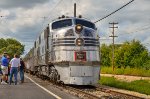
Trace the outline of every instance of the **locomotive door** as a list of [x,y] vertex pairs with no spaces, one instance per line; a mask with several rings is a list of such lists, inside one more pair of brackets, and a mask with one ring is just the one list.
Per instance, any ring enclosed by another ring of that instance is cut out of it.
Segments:
[[38,46],[37,51],[37,62],[38,66],[41,60],[40,57],[40,48]]
[[44,30],[44,34],[45,46],[45,63],[48,64],[49,58],[49,26]]

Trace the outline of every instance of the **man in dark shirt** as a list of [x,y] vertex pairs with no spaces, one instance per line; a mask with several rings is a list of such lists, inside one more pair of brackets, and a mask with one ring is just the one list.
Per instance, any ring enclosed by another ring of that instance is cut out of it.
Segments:
[[22,84],[24,81],[24,72],[25,64],[23,60],[22,59],[21,57],[20,60],[20,66],[21,64],[20,69],[20,78]]

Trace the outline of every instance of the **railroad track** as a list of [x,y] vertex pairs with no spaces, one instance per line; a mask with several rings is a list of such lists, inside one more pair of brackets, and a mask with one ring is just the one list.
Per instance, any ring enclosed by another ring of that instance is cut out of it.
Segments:
[[[116,91],[110,89],[105,86],[79,86],[65,85],[61,85],[53,83],[48,80],[45,80],[50,83],[55,87],[61,90],[66,91],[66,92],[77,96],[82,99],[144,99],[144,98],[136,96],[129,94],[124,93]],[[38,77],[36,76],[31,76],[34,77]],[[30,76],[29,74],[28,76]]]
[[100,86],[96,87],[92,86],[69,86],[69,90],[74,91],[75,91],[80,94],[79,95],[81,94],[82,97],[78,96],[81,98],[86,99],[145,99],[143,98],[129,94],[124,93],[111,90]]
[[[127,94],[127,93],[119,92],[119,91],[115,91],[108,88],[106,88],[106,86],[99,86],[96,88],[96,90],[102,91],[113,95],[114,97],[121,97],[119,99],[144,99],[145,98],[139,97],[139,96],[135,96],[135,95]],[[104,88],[105,87],[105,88]]]
[[64,88],[68,88],[66,89],[76,93],[78,96],[79,97],[85,99],[97,99],[101,98],[97,96],[90,93],[88,93],[80,89],[68,86]]

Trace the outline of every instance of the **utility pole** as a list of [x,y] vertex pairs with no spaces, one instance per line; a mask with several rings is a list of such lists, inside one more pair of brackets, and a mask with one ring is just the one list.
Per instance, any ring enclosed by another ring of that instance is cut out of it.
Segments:
[[119,36],[115,36],[114,33],[115,28],[119,28],[114,26],[119,23],[111,22],[113,23],[108,23],[112,25],[112,27],[109,27],[113,29],[112,34],[111,36],[108,36],[113,38],[112,47],[112,68],[114,72],[114,46],[115,48],[114,43],[114,38]]

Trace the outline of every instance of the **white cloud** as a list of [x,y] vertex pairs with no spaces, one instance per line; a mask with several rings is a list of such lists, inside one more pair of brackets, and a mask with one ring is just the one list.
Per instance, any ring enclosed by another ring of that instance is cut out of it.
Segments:
[[[28,51],[31,47],[38,34],[43,30],[44,26],[48,24],[50,20],[55,19],[63,14],[70,16],[73,16],[73,3],[76,2],[77,4],[77,15],[81,14],[92,21],[95,21],[105,16],[130,1],[131,0],[62,0],[61,2],[59,0],[20,0],[18,3],[18,0],[12,0],[14,1],[6,0],[1,0],[0,5],[0,14],[4,16],[8,16],[6,18],[2,17],[0,20],[0,32],[2,32],[0,35],[2,37],[14,37],[22,42],[26,45],[26,51]],[[143,29],[145,25],[149,25],[150,19],[149,14],[150,16],[150,8],[149,3],[150,5],[150,0],[136,0],[129,5],[113,15],[102,21],[96,24],[98,28],[100,36],[100,37],[104,37],[108,38],[110,37],[112,31],[108,28],[110,27],[109,22],[119,22],[118,26],[119,28],[115,30],[115,34],[119,36],[115,40],[116,43],[121,43],[127,40],[138,39],[143,43],[145,43],[149,42],[150,38],[149,37],[149,29],[138,31],[137,30]],[[102,40],[103,43],[111,43],[111,40]],[[43,18],[44,16],[49,18]],[[57,4],[59,1],[60,3],[58,4]],[[149,50],[150,48],[148,44]],[[134,32],[136,33],[131,33]]]
[[29,8],[35,6],[35,5],[44,3],[48,1],[49,0],[0,0],[0,7],[5,9],[18,8]]

